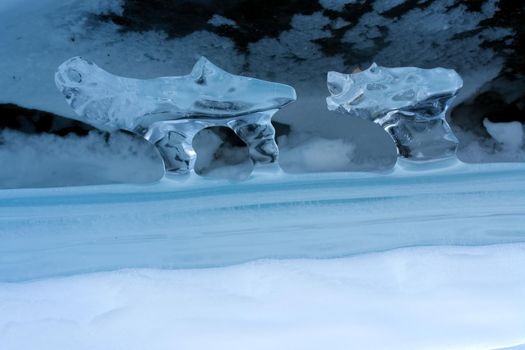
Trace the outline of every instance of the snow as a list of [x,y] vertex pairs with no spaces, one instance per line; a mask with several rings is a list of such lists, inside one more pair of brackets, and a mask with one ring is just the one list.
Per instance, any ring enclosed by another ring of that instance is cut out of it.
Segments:
[[453,132],[463,141],[460,145],[458,152],[458,156],[462,161],[470,163],[509,162],[525,162],[525,150],[522,143],[523,135],[520,131],[523,127],[519,122],[501,123],[493,123],[486,119],[483,124],[492,137],[485,139],[480,139],[479,135],[457,128]]
[[25,134],[11,130],[0,130],[0,164],[4,165],[0,170],[0,188],[39,187],[70,186],[91,184],[118,183],[126,182],[131,183],[141,183],[154,182],[161,178],[164,172],[162,160],[154,148],[144,140],[122,133],[116,133],[109,135],[94,131],[83,137],[72,135],[61,137],[50,134]]
[[235,266],[209,269],[164,271],[147,269],[125,270],[14,284],[0,284],[0,343],[5,350],[46,349],[181,349],[375,349],[492,349],[525,344],[525,244],[479,247],[461,247],[409,248],[342,259],[322,260],[263,260]]
[[343,171],[351,169],[352,160],[354,157],[355,145],[347,140],[339,139],[328,139],[314,136],[305,141],[290,146],[288,141],[291,137],[284,135],[279,140],[279,145],[284,148],[279,157],[279,164],[286,172],[311,172],[334,171]]
[[248,178],[253,171],[254,165],[249,156],[249,151],[247,147],[222,147],[223,141],[218,135],[213,133],[210,129],[205,129],[198,132],[193,141],[193,146],[198,155],[195,164],[195,172],[200,175],[218,178],[241,180]]
[[525,150],[517,150],[516,152],[502,151],[493,140],[483,141],[484,142],[471,141],[462,146],[461,150],[458,153],[459,159],[467,163],[510,162],[525,162]]
[[[12,165],[0,168],[0,188],[27,188],[90,185],[118,183],[144,183],[157,181],[163,174],[162,160],[153,146],[140,138],[121,133],[105,134],[93,131],[86,137],[71,135],[60,137],[50,134],[31,135],[7,129],[0,132],[0,163]],[[322,133],[323,137],[310,134],[293,132],[279,138],[280,153],[279,162],[284,171],[294,173],[318,171],[377,171],[390,169],[395,162],[395,149],[387,134],[375,141],[388,151],[362,152],[368,135],[362,135],[358,138],[345,137],[344,132],[334,135]],[[199,175],[217,178],[234,179],[245,179],[249,177],[254,167],[246,147],[221,147],[223,140],[206,128],[195,136],[193,146],[197,153],[195,169]]]
[[511,152],[517,152],[522,148],[524,140],[524,133],[522,124],[520,122],[494,123],[490,122],[488,119],[484,119],[483,124],[490,135],[506,149]]
[[210,24],[214,26],[222,26],[222,25],[234,27],[238,27],[238,26],[235,21],[232,20],[216,14],[212,16],[212,18],[207,22]]

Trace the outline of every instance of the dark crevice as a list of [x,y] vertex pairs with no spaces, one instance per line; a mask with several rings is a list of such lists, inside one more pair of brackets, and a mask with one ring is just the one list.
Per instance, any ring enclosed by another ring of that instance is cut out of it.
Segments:
[[446,9],[450,10],[456,8],[460,6],[465,6],[467,10],[467,11],[474,12],[481,12],[482,10],[483,4],[487,1],[485,0],[456,0],[456,1]]
[[525,27],[524,23],[525,17],[525,2],[512,0],[500,0],[498,6],[499,8],[493,17],[486,19],[479,24],[485,28],[509,28],[513,30],[514,35],[506,40],[485,41],[482,45],[482,47],[492,48],[506,59],[506,62],[503,74],[508,79],[512,80],[525,78]]
[[504,96],[497,92],[493,91],[488,91],[479,95],[471,101],[462,103],[452,110],[450,118],[456,126],[479,137],[481,139],[489,139],[491,137],[483,126],[483,120],[487,119],[492,122],[512,122],[517,121],[525,124],[525,94],[518,98],[510,102],[506,101]]
[[420,0],[408,0],[388,10],[381,13],[382,16],[393,19],[398,18],[404,15],[408,12],[414,9],[418,8],[424,10],[434,2],[434,0],[429,0],[421,2]]
[[7,128],[13,129],[28,133],[51,133],[63,136],[67,134],[72,133],[79,135],[87,135],[89,131],[94,129],[91,126],[75,120],[70,119],[51,113],[39,110],[26,108],[13,104],[0,104],[0,129]]
[[343,53],[343,56],[352,57],[351,61],[355,62],[356,58],[363,55],[353,51],[351,43],[343,42],[342,40],[346,32],[358,23],[360,18],[365,14],[373,11],[373,0],[366,0],[361,3],[353,3],[345,5],[342,11],[326,10],[322,13],[333,21],[340,19],[350,23],[350,24],[337,29],[331,29],[331,34],[329,37],[313,40],[313,42],[320,45],[322,53],[328,56],[332,56]]
[[[151,30],[163,31],[173,38],[185,36],[199,30],[206,30],[231,39],[235,42],[239,51],[246,52],[250,43],[254,43],[265,37],[276,38],[283,32],[290,29],[292,17],[297,14],[311,14],[322,9],[317,0],[291,0],[287,1],[275,0],[223,0],[197,1],[185,0],[181,1],[159,0],[127,0],[124,5],[124,10],[122,15],[113,14],[100,16],[101,20],[110,21],[120,26],[125,31],[136,31],[141,32]],[[215,15],[220,15],[235,22],[236,26],[223,25],[215,26],[207,23]]]

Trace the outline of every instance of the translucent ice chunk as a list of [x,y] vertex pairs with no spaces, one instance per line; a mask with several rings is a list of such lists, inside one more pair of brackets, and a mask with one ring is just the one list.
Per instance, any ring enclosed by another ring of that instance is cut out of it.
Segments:
[[327,99],[328,110],[340,110],[353,116],[363,118],[374,122],[382,126],[393,138],[397,146],[399,155],[409,160],[420,161],[437,160],[455,156],[458,141],[446,121],[446,114],[451,102],[463,84],[461,77],[453,70],[441,68],[425,69],[411,67],[387,68],[379,66],[374,63],[367,70],[351,74],[343,74],[335,72],[329,72],[327,78],[328,89],[331,94]]
[[252,160],[256,163],[271,163],[277,161],[278,149],[274,139],[275,132],[271,124],[271,117],[280,108],[296,99],[296,92],[291,86],[231,74],[221,69],[202,56],[189,74],[184,76],[164,77],[147,80],[134,79],[112,75],[91,62],[79,57],[74,57],[61,64],[55,76],[56,85],[83,122],[108,131],[123,129],[139,134],[157,146],[164,160],[167,172],[187,173],[193,169],[195,158],[192,141],[198,131],[211,126],[229,126],[248,144]]

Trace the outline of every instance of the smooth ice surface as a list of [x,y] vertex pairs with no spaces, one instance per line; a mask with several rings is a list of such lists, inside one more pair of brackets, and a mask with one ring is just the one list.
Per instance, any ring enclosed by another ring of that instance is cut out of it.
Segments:
[[[330,110],[336,110],[341,108],[360,117],[365,117],[373,121],[384,117],[384,115],[393,110],[411,109],[429,100],[446,96],[450,98],[462,87],[463,83],[461,78],[454,70],[441,68],[425,69],[413,67],[402,67],[390,68],[379,66],[374,63],[367,70],[349,74],[344,74],[332,71],[328,73],[327,83],[331,96],[326,99]],[[419,114],[413,117],[425,120],[432,119],[432,114]]]
[[408,246],[437,245],[476,245],[518,242],[525,242],[525,164],[500,164],[468,165],[460,163],[453,167],[414,171],[398,168],[391,174],[323,174],[268,176],[261,175],[240,184],[192,177],[185,182],[166,179],[159,183],[148,185],[121,185],[0,191],[0,281],[15,281],[131,267],[179,268],[224,266],[262,258],[331,258]]
[[335,72],[329,72],[327,78],[328,88],[331,96],[327,98],[327,105],[329,110],[340,110],[354,117],[358,117],[372,121],[384,127],[396,143],[400,155],[407,159],[421,161],[447,158],[455,155],[458,142],[446,121],[446,113],[453,99],[463,84],[461,77],[453,70],[441,68],[425,69],[410,67],[387,68],[379,66],[374,63],[367,70],[350,74],[343,74]]
[[104,130],[110,131],[120,129],[135,131],[147,128],[156,121],[183,119],[188,118],[193,119],[206,118],[229,119],[233,117],[251,114],[262,111],[278,109],[284,105],[295,100],[295,91],[289,86],[257,79],[233,75],[221,69],[202,56],[194,66],[190,74],[183,76],[165,77],[144,80],[121,77],[107,72],[91,62],[80,57],[74,57],[63,63],[58,69],[55,79],[57,86],[78,115],[80,120]]
[[79,120],[104,130],[111,131],[121,129],[138,133],[157,146],[165,162],[166,170],[185,174],[193,169],[196,155],[192,145],[193,137],[202,129],[213,126],[226,126],[232,128],[246,143],[250,149],[250,154],[254,163],[271,163],[277,161],[278,149],[274,139],[275,132],[271,124],[271,117],[280,108],[296,99],[295,91],[291,86],[231,74],[221,69],[202,56],[188,75],[144,80],[121,77],[105,71],[92,62],[79,57],[74,57],[60,65],[55,76],[56,85],[65,97],[68,103],[76,111]]
[[406,349],[486,350],[512,347],[525,342],[525,246],[520,244],[478,247],[432,247],[403,249],[342,259],[310,260],[259,261],[225,268],[165,271],[153,270],[126,270],[15,284],[0,284],[0,342],[2,350],[53,349],[100,350],[229,349],[283,349],[377,350]]

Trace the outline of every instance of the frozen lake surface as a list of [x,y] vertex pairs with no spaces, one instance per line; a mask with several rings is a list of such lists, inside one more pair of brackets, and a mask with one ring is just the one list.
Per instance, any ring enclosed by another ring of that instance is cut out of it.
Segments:
[[185,182],[167,180],[149,185],[120,185],[0,191],[0,281],[6,282],[128,268],[188,268],[225,266],[265,258],[332,258],[412,246],[445,245],[480,245],[525,242],[525,164],[496,164],[474,165],[459,164],[453,167],[417,172],[398,169],[389,174],[354,173],[350,174],[262,175],[248,181],[236,183],[194,177]]
[[152,185],[121,185],[0,191],[0,349],[9,349],[229,349],[471,349],[522,348],[525,339],[525,164],[457,165],[448,168],[409,171],[399,168],[388,174],[364,174],[261,175],[241,183],[195,178],[184,181],[167,179]]

